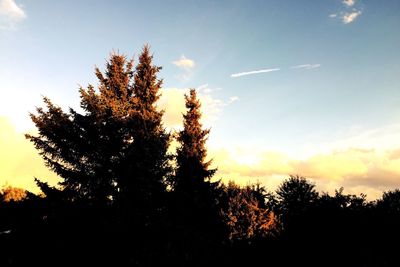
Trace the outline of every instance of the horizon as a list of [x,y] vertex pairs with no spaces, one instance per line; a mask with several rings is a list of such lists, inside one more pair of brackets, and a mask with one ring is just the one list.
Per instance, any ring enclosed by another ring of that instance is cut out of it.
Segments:
[[[218,170],[216,177],[234,181],[240,184],[261,182],[268,190],[272,190],[291,174],[299,174],[314,181],[319,190],[331,192],[343,186],[347,193],[366,193],[369,199],[379,198],[384,191],[400,187],[400,75],[400,53],[396,45],[400,40],[397,30],[400,25],[399,2],[386,0],[384,4],[371,1],[307,1],[301,4],[294,1],[272,1],[194,2],[174,1],[167,3],[162,1],[157,4],[124,2],[110,5],[105,1],[92,1],[71,4],[66,1],[26,1],[0,0],[0,44],[2,63],[0,67],[0,86],[2,95],[0,102],[0,183],[35,190],[34,176],[54,184],[58,179],[44,165],[37,152],[22,134],[35,130],[28,115],[37,106],[42,106],[41,95],[45,95],[65,110],[70,106],[79,110],[79,86],[96,85],[94,65],[103,70],[106,58],[114,50],[131,57],[137,56],[145,43],[150,43],[155,63],[163,68],[159,75],[164,81],[159,107],[165,109],[164,122],[171,129],[180,128],[184,106],[183,94],[190,88],[197,88],[202,105],[204,127],[211,128],[208,152]],[[148,21],[147,12],[139,12],[151,9],[155,19]]]

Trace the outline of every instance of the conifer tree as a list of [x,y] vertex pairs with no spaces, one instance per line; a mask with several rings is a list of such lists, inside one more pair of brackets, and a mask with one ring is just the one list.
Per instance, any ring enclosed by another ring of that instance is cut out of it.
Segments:
[[132,118],[128,123],[128,130],[130,130],[130,145],[127,151],[124,166],[126,174],[120,176],[118,181],[119,187],[123,201],[134,202],[139,198],[147,204],[152,205],[156,208],[161,204],[162,199],[162,195],[165,191],[165,180],[171,171],[169,162],[171,158],[167,152],[170,142],[170,135],[163,126],[162,121],[163,111],[157,110],[157,101],[160,97],[160,91],[162,84],[162,80],[157,80],[157,74],[162,68],[152,64],[153,57],[150,53],[148,44],[143,49],[139,57],[139,62],[135,69],[134,80],[132,88],[134,99]]
[[87,89],[80,88],[81,107],[84,111],[83,115],[70,108],[69,112],[65,112],[59,107],[53,104],[48,98],[43,98],[47,109],[37,108],[37,114],[31,114],[32,119],[39,131],[38,136],[26,135],[28,139],[34,143],[48,166],[62,178],[63,193],[71,200],[81,200],[93,203],[109,203],[113,200],[124,200],[128,206],[132,206],[133,201],[149,204],[165,190],[163,181],[169,170],[167,151],[170,137],[163,127],[161,123],[163,112],[157,111],[156,102],[159,97],[159,92],[162,82],[155,77],[161,67],[152,66],[152,57],[149,51],[149,47],[145,46],[139,58],[139,62],[134,72],[133,61],[128,61],[124,55],[113,53],[106,65],[106,71],[103,73],[96,67],[96,75],[99,81],[98,91],[90,84]]
[[201,117],[200,104],[195,90],[191,89],[189,94],[185,95],[185,99],[187,111],[183,116],[184,120],[184,125],[183,130],[177,133],[177,140],[180,145],[177,149],[176,160],[176,168],[172,185],[174,190],[173,194],[174,198],[173,212],[175,221],[176,232],[174,235],[177,237],[176,246],[182,249],[181,254],[186,255],[182,265],[204,264],[208,261],[206,255],[212,258],[213,252],[218,250],[218,246],[221,240],[221,230],[223,226],[219,217],[219,210],[216,204],[217,196],[217,184],[210,181],[216,170],[210,168],[211,161],[206,160],[207,152],[205,144],[209,133],[209,129],[203,129],[200,121]]
[[[121,243],[130,243],[123,251],[127,253],[122,257],[129,261],[134,260],[141,263],[158,260],[148,255],[159,254],[165,250],[163,239],[159,233],[163,231],[162,224],[165,213],[164,202],[165,185],[164,181],[170,170],[168,150],[170,136],[165,130],[162,124],[163,112],[157,110],[156,103],[160,96],[161,81],[156,76],[161,68],[153,65],[149,47],[145,46],[139,57],[139,61],[135,69],[132,61],[127,60],[125,56],[113,52],[106,66],[106,70],[102,73],[97,67],[95,72],[99,83],[97,90],[90,84],[86,89],[80,88],[82,114],[72,109],[65,112],[45,97],[46,108],[38,108],[36,114],[30,114],[39,131],[38,135],[25,135],[28,139],[34,143],[48,166],[62,178],[60,192],[55,188],[51,188],[45,183],[37,181],[38,185],[46,195],[46,199],[53,204],[58,203],[56,209],[49,209],[51,221],[65,229],[71,229],[74,236],[104,233],[104,242],[121,247],[121,244],[112,242],[114,236],[123,236]],[[80,209],[88,205],[94,209]],[[76,203],[73,209],[69,209],[71,203]],[[83,225],[90,227],[84,231]]]
[[211,161],[206,161],[207,151],[205,145],[209,133],[209,129],[202,129],[202,124],[200,123],[201,115],[200,107],[201,107],[200,101],[197,98],[197,94],[195,89],[191,89],[189,95],[185,95],[185,104],[187,109],[187,113],[183,115],[184,119],[184,129],[178,133],[177,140],[180,144],[180,146],[177,150],[177,167],[174,185],[176,191],[189,192],[198,189],[208,183],[209,184],[210,179],[215,173],[217,169],[209,169]]
[[132,91],[130,82],[133,76],[132,61],[127,61],[125,56],[113,53],[106,65],[106,70],[104,74],[96,67],[96,75],[99,80],[98,92],[90,84],[87,89],[80,88],[81,106],[85,114],[80,114],[70,107],[69,112],[65,112],[59,107],[53,104],[49,98],[43,98],[47,109],[37,108],[37,114],[31,114],[32,119],[39,131],[39,136],[26,135],[39,151],[48,166],[63,179],[61,183],[65,195],[72,200],[85,200],[98,203],[105,203],[109,202],[114,192],[116,179],[118,174],[118,162],[126,144],[125,139],[126,133],[123,120],[127,118],[133,107]]

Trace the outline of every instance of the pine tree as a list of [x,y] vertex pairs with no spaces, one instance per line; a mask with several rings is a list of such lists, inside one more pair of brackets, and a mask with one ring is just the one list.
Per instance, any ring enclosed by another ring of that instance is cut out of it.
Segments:
[[125,139],[126,133],[123,120],[129,115],[133,106],[132,93],[130,82],[133,76],[132,61],[127,61],[125,56],[114,53],[107,64],[105,75],[96,67],[96,75],[99,80],[98,93],[90,84],[87,89],[80,88],[81,106],[85,113],[81,114],[70,108],[68,113],[64,112],[61,108],[53,104],[49,98],[43,98],[48,110],[37,108],[37,114],[31,114],[32,119],[39,131],[39,136],[25,135],[28,139],[34,143],[48,166],[63,179],[61,183],[65,195],[71,200],[82,200],[97,203],[108,203],[113,195],[118,171],[118,165],[121,153],[126,145]]
[[215,173],[217,169],[209,169],[211,161],[206,161],[207,151],[205,145],[210,129],[202,129],[202,124],[200,123],[201,115],[200,107],[201,107],[200,101],[197,98],[197,94],[195,89],[191,89],[189,95],[185,95],[185,104],[188,112],[184,115],[184,129],[178,133],[177,140],[180,144],[180,146],[177,150],[177,167],[174,187],[176,191],[189,192],[198,189],[208,183],[209,184],[210,180]]
[[129,257],[139,265],[147,266],[158,265],[161,261],[160,256],[166,252],[167,248],[166,237],[168,233],[165,228],[167,227],[166,218],[166,180],[171,171],[170,162],[171,157],[167,152],[170,142],[170,135],[163,126],[162,121],[163,111],[157,110],[157,101],[160,97],[160,92],[162,81],[157,79],[157,74],[162,68],[152,64],[153,57],[150,53],[148,45],[145,45],[139,57],[139,61],[135,69],[133,80],[132,92],[134,96],[134,111],[132,115],[132,119],[128,121],[127,128],[129,132],[129,146],[126,151],[124,160],[121,167],[124,171],[117,181],[119,192],[118,204],[123,215],[123,224],[121,228],[127,230],[124,234],[125,242],[132,245],[127,247]]
[[145,46],[139,58],[139,63],[133,72],[133,60],[128,61],[124,55],[113,53],[106,65],[105,74],[96,67],[96,75],[99,81],[98,91],[90,84],[87,89],[80,88],[81,107],[85,112],[81,114],[70,108],[69,112],[65,112],[59,107],[53,104],[48,98],[44,98],[47,109],[37,108],[37,114],[31,114],[32,119],[39,131],[38,136],[26,135],[28,139],[34,143],[48,166],[62,178],[61,184],[65,195],[72,201],[81,200],[93,203],[109,203],[113,200],[123,200],[130,206],[136,201],[138,206],[144,203],[153,202],[154,196],[159,196],[165,189],[164,180],[169,171],[169,157],[167,153],[170,137],[163,127],[161,123],[163,112],[157,111],[156,102],[159,97],[159,92],[162,82],[155,77],[161,68],[152,65],[152,57],[149,52],[149,47]]
[[162,121],[163,112],[157,109],[157,101],[160,97],[160,91],[162,84],[162,80],[157,80],[157,74],[162,68],[152,64],[153,57],[150,53],[148,45],[145,45],[139,58],[139,62],[135,69],[134,79],[132,90],[134,98],[132,118],[127,125],[129,131],[130,143],[129,147],[126,152],[126,156],[124,164],[125,175],[121,175],[117,181],[119,186],[122,200],[133,203],[139,199],[149,205],[159,206],[162,201],[162,195],[165,191],[165,181],[171,170],[169,161],[171,157],[167,152],[170,142],[170,135],[163,126]]
[[206,160],[207,152],[205,144],[209,133],[209,129],[202,129],[201,119],[200,102],[197,98],[196,90],[191,89],[189,94],[185,96],[187,112],[183,115],[184,121],[184,125],[183,130],[177,133],[177,140],[181,146],[177,148],[175,174],[172,180],[174,201],[172,212],[176,229],[174,235],[177,239],[175,245],[181,251],[177,254],[186,255],[181,259],[177,259],[184,265],[192,266],[196,264],[203,265],[209,262],[214,252],[218,250],[218,246],[221,239],[220,235],[222,227],[218,208],[216,204],[217,196],[217,184],[210,181],[216,170],[210,168],[211,161]]

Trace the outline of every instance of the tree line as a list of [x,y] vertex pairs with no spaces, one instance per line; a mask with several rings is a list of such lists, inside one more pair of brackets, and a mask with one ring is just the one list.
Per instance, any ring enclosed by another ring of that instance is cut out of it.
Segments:
[[[127,266],[153,266],[168,265],[181,266],[228,265],[232,266],[259,264],[270,266],[302,265],[311,266],[395,266],[400,263],[396,256],[400,234],[400,190],[385,192],[380,200],[369,202],[364,195],[349,195],[344,193],[343,188],[336,190],[333,195],[317,192],[313,183],[301,176],[290,176],[273,193],[259,184],[239,186],[232,182],[225,184],[212,178],[216,172],[207,159],[206,142],[210,131],[201,124],[201,104],[194,88],[185,95],[186,112],[183,116],[183,128],[177,132],[168,132],[163,124],[163,111],[156,106],[162,90],[162,80],[157,77],[161,67],[155,66],[149,46],[145,45],[139,56],[137,63],[118,53],[111,54],[103,72],[98,68],[94,69],[99,85],[79,88],[81,113],[71,108],[67,112],[44,97],[45,107],[40,107],[30,115],[39,132],[35,135],[25,135],[33,143],[47,166],[62,179],[56,188],[35,177],[42,194],[34,194],[21,189],[6,187],[0,193],[0,248],[3,254],[0,260],[0,266],[81,264]],[[173,140],[177,140],[178,146],[175,153],[168,152]]]

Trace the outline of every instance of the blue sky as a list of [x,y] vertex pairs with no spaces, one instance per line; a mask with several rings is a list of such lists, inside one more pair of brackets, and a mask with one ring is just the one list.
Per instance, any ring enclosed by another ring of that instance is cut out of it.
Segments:
[[[210,101],[217,105],[216,118],[208,124],[212,127],[210,144],[215,150],[237,148],[254,154],[272,151],[302,158],[324,151],[360,147],[376,150],[380,145],[376,135],[400,136],[393,130],[400,121],[400,2],[396,0],[328,0],[210,1],[58,1],[0,0],[0,116],[8,117],[20,132],[29,129],[29,118],[25,115],[40,103],[40,94],[46,95],[62,106],[78,106],[78,84],[96,83],[93,71],[95,65],[102,68],[110,52],[117,50],[130,56],[137,55],[145,42],[150,44],[157,64],[164,67],[159,76],[164,79],[164,87],[181,89],[201,86]],[[277,68],[275,71],[232,77],[232,74]],[[370,141],[342,141],[355,140],[367,132],[376,133]],[[179,66],[173,64],[184,58],[193,63]],[[332,144],[347,143],[338,148]],[[253,153],[252,148],[262,152]]]

